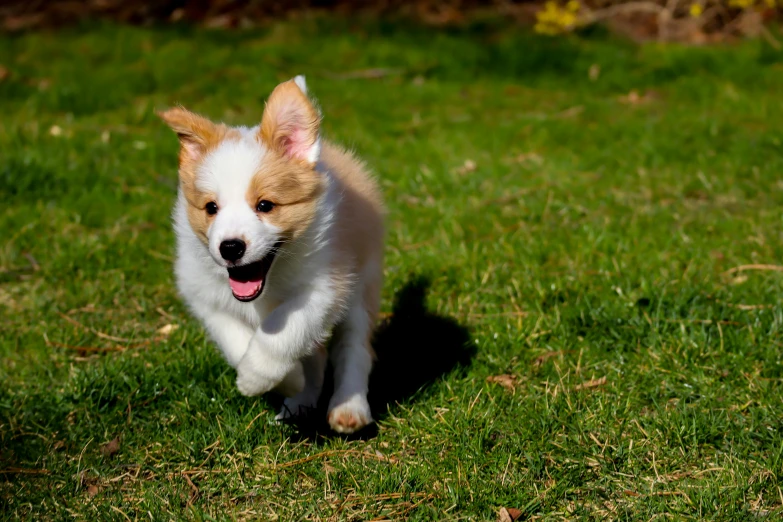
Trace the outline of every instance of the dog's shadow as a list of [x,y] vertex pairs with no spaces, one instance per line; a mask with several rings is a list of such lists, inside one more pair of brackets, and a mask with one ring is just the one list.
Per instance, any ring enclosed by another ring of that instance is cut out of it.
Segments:
[[[391,315],[382,321],[375,331],[372,344],[377,356],[369,385],[369,400],[375,421],[381,420],[398,405],[414,400],[442,376],[469,365],[475,351],[468,330],[453,319],[431,313],[426,310],[426,297],[430,282],[423,278],[413,278],[397,293]],[[333,390],[332,371],[329,367],[318,409],[305,417],[294,422],[297,429],[294,439],[316,441],[321,438],[340,436],[330,430],[326,420],[326,406]],[[377,425],[373,424],[352,435],[343,437],[350,440],[373,438],[377,433]]]

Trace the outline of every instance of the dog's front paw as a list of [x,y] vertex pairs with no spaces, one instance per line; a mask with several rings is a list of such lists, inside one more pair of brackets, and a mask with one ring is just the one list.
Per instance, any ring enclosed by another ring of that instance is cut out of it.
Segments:
[[249,396],[255,396],[263,394],[273,389],[278,383],[264,375],[251,369],[243,369],[241,365],[237,369],[237,375],[236,384],[239,391],[242,395]]
[[242,394],[248,396],[261,395],[274,389],[280,393],[288,397],[294,396],[304,388],[305,380],[302,363],[297,360],[291,368],[267,357],[262,353],[255,351],[250,348],[237,366],[237,387]]
[[336,401],[334,397],[331,399],[328,415],[328,420],[331,427],[335,432],[346,434],[353,433],[373,422],[369,404],[365,396],[360,394],[356,394],[343,401]]

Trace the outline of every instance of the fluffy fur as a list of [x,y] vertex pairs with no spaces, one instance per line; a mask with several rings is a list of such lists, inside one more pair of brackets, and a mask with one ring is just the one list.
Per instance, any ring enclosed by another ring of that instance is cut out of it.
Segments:
[[[173,217],[177,240],[176,278],[180,294],[220,348],[227,362],[237,370],[237,387],[242,394],[252,396],[275,390],[288,396],[278,418],[295,415],[316,405],[323,381],[327,356],[331,356],[335,374],[335,390],[328,407],[328,420],[334,431],[350,433],[372,422],[367,396],[368,379],[373,359],[370,338],[379,307],[383,254],[383,210],[379,189],[362,164],[350,153],[320,138],[320,114],[308,96],[303,76],[279,85],[270,95],[260,125],[250,128],[225,126],[178,107],[159,114],[178,135],[181,146],[179,158],[179,191]],[[260,294],[250,302],[241,301],[231,289],[240,288],[230,270],[259,266],[262,259],[273,259],[267,273],[259,272]],[[221,243],[240,239],[247,247],[239,260],[224,259]],[[259,201],[271,202],[272,211],[260,210]],[[324,348],[331,333],[333,338],[331,354]]]

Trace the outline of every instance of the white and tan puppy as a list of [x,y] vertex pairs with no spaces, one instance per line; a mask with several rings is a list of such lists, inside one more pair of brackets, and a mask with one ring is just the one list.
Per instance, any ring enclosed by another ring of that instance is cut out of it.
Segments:
[[352,433],[372,421],[367,395],[373,352],[369,342],[379,308],[383,255],[383,211],[379,189],[361,162],[350,153],[320,138],[320,113],[309,98],[303,76],[278,85],[268,99],[260,125],[250,128],[221,125],[181,108],[173,108],[159,114],[178,135],[181,146],[179,157],[179,190],[174,216],[177,245],[176,275],[179,291],[196,317],[202,322],[230,365],[236,369],[238,390],[247,397],[275,390],[288,396],[278,418],[284,418],[316,406],[323,382],[327,355],[325,347],[330,334],[334,337],[330,354],[335,373],[335,389],[328,406],[328,420],[334,431]]

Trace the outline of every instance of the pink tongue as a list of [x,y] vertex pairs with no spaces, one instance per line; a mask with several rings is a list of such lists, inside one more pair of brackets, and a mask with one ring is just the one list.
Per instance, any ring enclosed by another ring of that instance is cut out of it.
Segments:
[[256,294],[263,283],[263,279],[246,281],[239,281],[229,277],[230,286],[234,294],[240,297],[249,297]]

